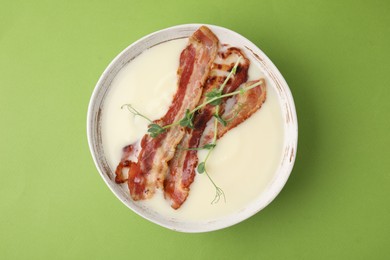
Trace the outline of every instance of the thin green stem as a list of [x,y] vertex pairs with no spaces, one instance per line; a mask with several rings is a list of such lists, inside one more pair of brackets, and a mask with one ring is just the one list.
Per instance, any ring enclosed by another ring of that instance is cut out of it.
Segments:
[[[215,119],[214,122],[214,132],[213,141],[210,143],[215,145],[216,144],[217,136],[218,124],[218,120]],[[205,158],[204,163],[205,165],[211,153],[214,148],[213,146],[212,149],[209,150]],[[219,104],[216,108],[216,114],[220,113],[219,112]]]
[[206,169],[205,171],[206,175],[209,179],[212,184],[213,184],[216,190],[216,193],[214,198],[211,203],[212,204],[218,203],[222,195],[224,199],[225,204],[226,202],[226,198],[223,190],[215,184],[215,183],[208,173]]
[[177,145],[177,149],[191,151],[207,150],[206,149],[208,150],[212,149],[217,145],[213,143],[208,143],[210,144],[207,144],[201,147],[184,148],[179,145],[178,147]]
[[176,122],[171,123],[173,124],[169,124],[161,127],[164,129],[166,129],[171,127],[176,126],[180,124],[180,121],[176,121]]
[[[212,184],[214,186],[216,191],[215,196],[211,203],[212,204],[218,203],[222,195],[224,199],[225,204],[226,202],[226,198],[223,190],[218,186],[216,184],[207,171],[206,167],[206,163],[212,151],[215,147],[217,139],[218,124],[218,120],[216,118],[214,121],[214,132],[213,141],[210,143],[214,145],[215,146],[212,146],[210,150],[208,152],[203,162],[204,168],[204,172]],[[216,107],[216,113],[218,116],[220,107],[218,104]]]
[[230,72],[221,86],[220,85],[219,91],[222,91],[225,86],[229,80],[232,76],[233,75],[235,74],[238,66],[241,59],[241,55],[237,60],[234,66]]
[[[215,144],[217,140],[218,123],[218,120],[214,119],[214,130],[213,143]],[[218,115],[219,115],[219,111],[220,107],[219,105],[217,106],[216,107],[215,114]]]
[[264,82],[260,81],[258,82],[257,82],[248,87],[236,91],[221,95],[221,96],[213,98],[203,103],[192,110],[191,113],[193,113],[197,111],[202,108],[208,104],[209,104],[215,101],[216,100],[221,99],[227,97],[233,96],[247,91],[256,87],[263,84],[263,83]]
[[243,106],[242,103],[238,103],[238,110],[237,108],[233,116],[230,116],[232,117],[228,119],[224,119],[227,123],[231,122],[233,120],[237,117],[239,113],[242,109]]
[[145,119],[151,123],[153,123],[152,120],[142,114],[138,111],[130,104],[125,104],[121,106],[121,110],[122,109],[125,107],[127,107],[128,110],[135,116],[139,116]]

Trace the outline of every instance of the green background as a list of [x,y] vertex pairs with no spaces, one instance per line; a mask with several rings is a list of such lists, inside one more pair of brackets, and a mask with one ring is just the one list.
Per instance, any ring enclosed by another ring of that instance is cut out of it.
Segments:
[[[0,1],[0,174],[0,259],[183,259],[389,259],[390,229],[390,117],[390,1],[223,1],[219,0],[177,1],[90,1],[82,0],[60,1]],[[144,220],[126,207],[113,195],[99,175],[92,161],[86,138],[86,118],[88,103],[96,82],[107,65],[122,50],[136,40],[154,31],[175,25],[195,22],[219,25],[237,31],[258,45],[278,67],[291,88],[296,104],[299,123],[299,142],[296,163],[290,179],[277,199],[260,213],[237,225],[223,230],[200,234],[177,233]]]

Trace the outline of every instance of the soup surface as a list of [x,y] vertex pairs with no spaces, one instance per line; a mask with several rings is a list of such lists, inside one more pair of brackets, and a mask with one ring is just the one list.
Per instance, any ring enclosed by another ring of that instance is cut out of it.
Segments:
[[[172,219],[189,221],[206,220],[211,220],[240,211],[253,201],[260,196],[270,182],[280,163],[282,155],[283,136],[284,136],[281,110],[275,88],[262,72],[261,68],[249,54],[246,54],[251,61],[248,80],[257,79],[263,75],[267,81],[267,98],[261,109],[243,123],[231,130],[220,139],[207,162],[207,169],[214,182],[225,192],[226,202],[222,198],[218,203],[210,204],[215,195],[215,189],[205,174],[197,174],[186,202],[177,210],[172,209],[160,190],[149,200],[134,202],[144,205],[157,213]],[[126,109],[120,109],[125,104],[130,104],[144,115],[153,120],[159,118],[164,115],[170,104],[177,87],[177,72],[180,54],[187,44],[187,39],[179,39],[162,43],[147,50],[123,67],[113,81],[105,100],[102,118],[102,138],[105,155],[113,173],[121,158],[123,147],[133,143],[142,138],[146,132],[148,123],[144,118],[134,116]],[[199,162],[203,161],[207,151],[198,151]],[[126,189],[128,184],[122,184]]]

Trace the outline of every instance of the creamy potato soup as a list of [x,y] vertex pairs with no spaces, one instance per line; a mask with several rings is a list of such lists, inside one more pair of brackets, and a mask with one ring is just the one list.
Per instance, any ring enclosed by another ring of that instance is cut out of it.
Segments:
[[[195,179],[190,188],[189,196],[183,205],[177,210],[172,209],[169,203],[164,198],[164,193],[159,188],[151,199],[135,202],[143,205],[160,214],[172,219],[189,221],[206,220],[211,220],[241,211],[244,207],[260,196],[274,175],[281,160],[284,131],[283,127],[281,110],[275,88],[267,78],[267,97],[265,102],[255,114],[219,139],[207,162],[207,170],[214,181],[224,192],[226,201],[222,198],[216,203],[212,204],[215,194],[215,188],[205,174],[196,174]],[[162,43],[147,50],[123,67],[111,84],[105,100],[102,118],[102,137],[104,152],[113,173],[121,159],[123,146],[137,142],[147,133],[148,121],[141,117],[132,115],[127,109],[120,108],[125,104],[130,104],[143,114],[153,120],[157,119],[164,115],[167,111],[177,87],[177,72],[180,54],[187,44],[187,39],[179,39]],[[257,79],[263,75],[261,68],[251,59],[251,55],[247,55],[251,62],[249,73],[249,80]],[[203,161],[207,151],[198,151],[199,162]],[[127,188],[127,183],[119,184]]]

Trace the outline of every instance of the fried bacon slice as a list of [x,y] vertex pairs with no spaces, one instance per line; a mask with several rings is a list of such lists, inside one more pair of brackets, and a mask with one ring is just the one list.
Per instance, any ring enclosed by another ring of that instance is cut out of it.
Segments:
[[[202,93],[203,86],[209,74],[210,70],[219,48],[219,40],[207,27],[202,26],[190,36],[188,44],[181,54],[178,72],[178,89],[166,114],[161,118],[153,122],[162,126],[171,124],[183,118],[187,109],[192,110],[197,105]],[[136,162],[130,160],[126,157],[122,159],[117,168],[116,173],[118,181],[123,181],[122,172],[128,169],[128,185],[131,197],[135,200],[138,200],[150,198],[154,193],[156,188],[162,188],[164,179],[168,168],[168,163],[174,155],[176,146],[181,140],[185,132],[184,128],[180,126],[175,126],[168,129],[163,133],[154,138],[147,134],[141,139],[141,149],[138,155],[138,161]]]
[[[208,121],[212,118],[215,111],[215,106],[211,105],[207,105],[194,116],[194,129],[187,128],[184,136],[179,145],[180,148],[176,150],[175,155],[169,163],[169,171],[164,183],[164,190],[165,198],[169,200],[172,208],[177,209],[184,203],[189,193],[190,188],[195,176],[195,169],[198,163],[197,150],[189,150],[189,148],[197,148]],[[202,97],[199,102],[198,106],[206,101],[206,94],[210,91],[215,88],[219,89],[225,80],[239,58],[241,58],[235,74],[229,80],[223,90],[224,94],[235,91],[241,84],[247,81],[250,62],[238,48],[232,47],[222,46],[214,62],[213,67],[207,80],[204,88]],[[220,112],[223,112],[225,104],[225,99],[220,105]]]

